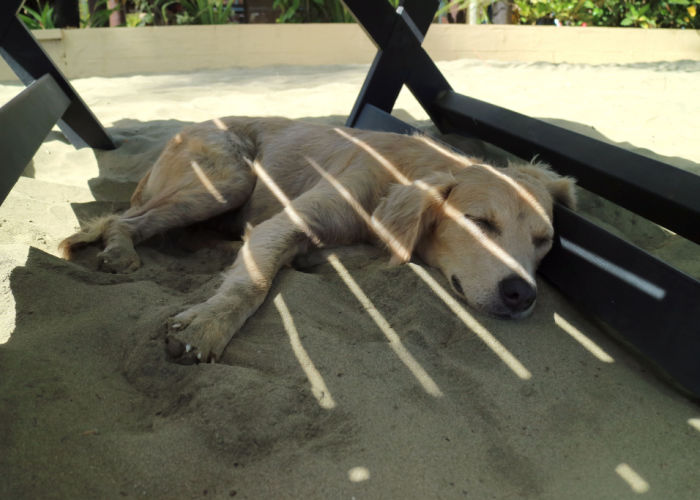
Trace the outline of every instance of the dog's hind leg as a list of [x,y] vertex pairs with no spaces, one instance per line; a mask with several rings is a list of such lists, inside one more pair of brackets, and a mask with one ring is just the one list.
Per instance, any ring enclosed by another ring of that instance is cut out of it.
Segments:
[[245,159],[247,153],[235,142],[235,138],[225,136],[223,131],[215,131],[194,129],[172,140],[152,169],[140,182],[132,198],[132,206],[125,213],[102,218],[89,224],[83,232],[77,233],[63,241],[59,247],[67,257],[73,248],[101,239],[105,249],[98,254],[99,268],[109,272],[132,272],[140,266],[140,259],[133,246],[156,234],[178,227],[183,227],[238,208],[247,200],[255,185],[255,177]]
[[216,190],[217,196],[213,196],[207,189],[197,186],[189,186],[167,196],[152,198],[142,206],[132,207],[121,216],[108,222],[102,234],[105,247],[98,255],[100,269],[111,272],[131,272],[140,266],[140,260],[133,246],[155,235],[174,228],[186,226],[237,208],[245,202],[254,186],[254,180],[252,176],[239,175],[235,183],[230,179],[217,183],[212,183],[208,188]]

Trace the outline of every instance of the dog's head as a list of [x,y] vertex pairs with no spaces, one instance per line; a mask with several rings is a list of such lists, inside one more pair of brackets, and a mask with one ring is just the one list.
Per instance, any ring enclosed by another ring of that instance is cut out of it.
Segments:
[[537,291],[534,275],[537,265],[553,245],[552,208],[554,199],[570,208],[576,204],[573,179],[558,176],[543,164],[513,163],[503,169],[475,163],[452,174],[436,173],[407,185],[394,185],[372,215],[375,228],[392,252],[394,262],[407,262],[414,252],[427,264],[442,271],[456,294],[473,307],[495,316],[514,319],[526,317],[534,307]]

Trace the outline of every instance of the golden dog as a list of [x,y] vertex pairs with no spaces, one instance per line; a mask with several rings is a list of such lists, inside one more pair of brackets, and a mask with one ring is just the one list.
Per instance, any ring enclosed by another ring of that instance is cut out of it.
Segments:
[[102,270],[114,272],[133,272],[141,264],[133,245],[165,230],[198,222],[223,214],[245,241],[217,292],[211,298],[176,315],[170,321],[166,347],[171,358],[186,363],[218,359],[236,331],[261,305],[278,270],[295,256],[318,246],[343,245],[369,241],[385,245],[395,263],[407,262],[415,253],[423,262],[442,271],[455,293],[474,308],[505,318],[521,318],[530,314],[536,299],[535,268],[552,245],[552,199],[573,207],[575,201],[573,179],[560,177],[541,164],[521,163],[499,169],[457,153],[428,137],[322,126],[279,118],[230,118],[212,120],[186,129],[172,138],[157,161],[137,186],[126,213],[104,217],[88,224],[85,230],[67,238],[59,245],[67,257],[75,247],[102,239],[105,248],[98,256]]

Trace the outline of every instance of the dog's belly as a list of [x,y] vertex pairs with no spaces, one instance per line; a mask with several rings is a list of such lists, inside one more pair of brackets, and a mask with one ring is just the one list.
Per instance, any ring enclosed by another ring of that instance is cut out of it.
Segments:
[[301,186],[287,186],[277,182],[269,176],[264,180],[259,176],[252,192],[242,206],[225,214],[227,230],[234,234],[244,234],[247,228],[253,227],[274,216],[292,204],[293,200],[305,192]]

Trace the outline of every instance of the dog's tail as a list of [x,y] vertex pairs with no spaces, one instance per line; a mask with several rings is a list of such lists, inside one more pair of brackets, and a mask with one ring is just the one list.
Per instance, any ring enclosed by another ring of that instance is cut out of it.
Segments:
[[117,215],[108,215],[89,220],[85,225],[82,230],[66,238],[59,244],[58,248],[63,258],[70,259],[74,249],[82,247],[101,239],[109,224],[120,217]]

